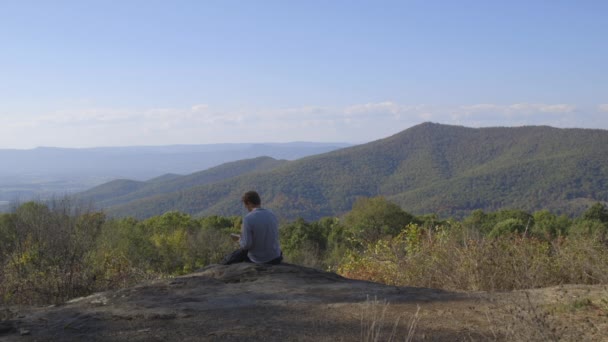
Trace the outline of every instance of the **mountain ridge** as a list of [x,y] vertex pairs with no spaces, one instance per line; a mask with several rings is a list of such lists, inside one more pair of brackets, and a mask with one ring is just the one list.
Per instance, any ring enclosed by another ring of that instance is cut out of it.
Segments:
[[464,215],[475,209],[494,210],[504,208],[515,208],[527,210],[550,209],[558,212],[576,214],[584,205],[597,201],[607,201],[608,157],[601,147],[608,146],[608,130],[566,129],[541,126],[474,128],[428,123],[423,123],[383,139],[295,160],[268,171],[242,175],[222,181],[181,190],[175,193],[156,195],[107,209],[110,214],[120,216],[150,217],[172,209],[196,215],[233,215],[241,213],[239,199],[242,192],[251,189],[259,189],[267,207],[274,209],[285,219],[300,217],[313,220],[325,216],[339,215],[349,210],[357,197],[383,195],[414,214],[436,213],[443,217]]
[[[125,203],[152,195],[152,196],[183,190],[195,186],[208,184],[237,176],[247,172],[270,170],[288,162],[285,160],[278,160],[265,156],[248,159],[225,163],[208,169],[183,176],[168,174],[143,182],[128,180],[117,180],[106,183],[81,193],[76,196],[83,201],[91,201],[102,207],[111,205],[115,205]],[[118,186],[120,190],[115,190]]]

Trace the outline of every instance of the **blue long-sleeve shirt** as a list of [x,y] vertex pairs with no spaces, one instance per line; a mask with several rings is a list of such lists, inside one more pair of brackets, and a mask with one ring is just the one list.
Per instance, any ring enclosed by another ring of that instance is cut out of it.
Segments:
[[281,255],[281,251],[279,242],[278,225],[278,221],[275,215],[269,210],[261,208],[255,208],[244,217],[241,233],[240,244],[241,248],[248,251],[248,256],[254,263],[265,263],[277,258]]

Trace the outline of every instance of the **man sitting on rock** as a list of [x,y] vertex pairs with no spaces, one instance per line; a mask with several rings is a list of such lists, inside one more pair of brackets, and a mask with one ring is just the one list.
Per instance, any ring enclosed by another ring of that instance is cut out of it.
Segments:
[[241,262],[250,262],[262,264],[279,264],[283,258],[279,242],[278,225],[278,221],[275,215],[268,209],[261,208],[261,200],[259,194],[255,191],[248,191],[242,197],[242,202],[249,212],[244,218],[240,237],[237,235],[232,235],[233,239],[239,242],[240,249],[225,257],[223,264],[229,264]]

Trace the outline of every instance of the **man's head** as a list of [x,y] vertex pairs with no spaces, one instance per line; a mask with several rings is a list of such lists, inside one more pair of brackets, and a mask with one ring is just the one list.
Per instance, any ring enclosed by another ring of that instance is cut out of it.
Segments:
[[252,211],[255,208],[259,208],[261,205],[261,199],[259,195],[256,191],[247,191],[242,197],[242,201],[245,206],[248,210],[248,211]]

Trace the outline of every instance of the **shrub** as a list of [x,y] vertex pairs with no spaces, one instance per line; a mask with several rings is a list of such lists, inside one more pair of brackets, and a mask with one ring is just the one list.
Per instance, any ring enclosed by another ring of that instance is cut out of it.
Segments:
[[17,206],[13,213],[0,215],[0,286],[1,300],[6,303],[29,304],[60,303],[70,298],[89,294],[96,291],[129,286],[142,280],[188,273],[208,264],[217,262],[235,247],[228,235],[230,231],[235,231],[238,219],[214,217],[199,220],[182,213],[172,212],[143,221],[138,221],[131,218],[107,220],[104,214],[73,203],[67,198],[46,203],[30,202]]
[[342,275],[353,278],[382,282],[390,285],[431,287],[452,290],[482,290],[493,291],[535,288],[567,283],[578,283],[587,284],[608,283],[608,247],[598,239],[590,236],[564,237],[551,241],[527,237],[517,234],[500,234],[496,238],[484,237],[476,239],[467,238],[467,231],[460,225],[444,226],[432,235],[427,231],[422,231],[415,225],[411,225],[406,230],[396,237],[366,244],[361,253],[353,251],[346,256],[339,270]]
[[92,211],[89,207],[77,205],[66,198],[51,201],[47,204],[32,202],[22,204],[11,214],[3,220],[2,231],[12,239],[11,243],[3,249],[2,260],[2,273],[3,301],[31,304],[40,303],[57,303],[69,298],[87,293],[95,289],[96,274],[90,266],[90,254],[105,221],[105,216],[101,213]]
[[323,256],[327,248],[328,242],[328,236],[335,221],[331,220],[322,220],[318,222],[309,223],[300,218],[293,222],[283,226],[280,229],[281,246],[287,261],[311,267],[323,267]]

